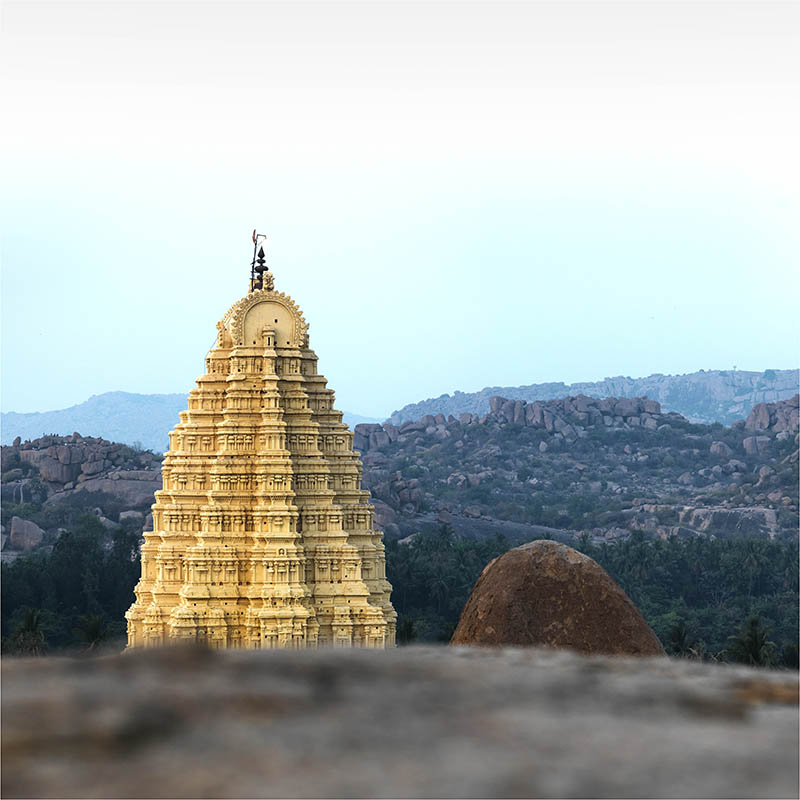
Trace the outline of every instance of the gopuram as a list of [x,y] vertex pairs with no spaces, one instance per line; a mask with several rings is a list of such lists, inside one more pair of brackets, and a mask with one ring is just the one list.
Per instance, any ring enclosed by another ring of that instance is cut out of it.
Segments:
[[353,436],[334,407],[334,394],[317,370],[317,357],[309,347],[308,325],[296,303],[285,294],[275,291],[262,246],[252,260],[249,293],[230,308],[218,324],[216,343],[206,357],[206,370],[189,394],[188,407],[169,436],[170,445],[162,466],[163,488],[154,495],[153,530],[145,533],[141,554],[142,574],[127,618],[129,647],[157,646],[172,641],[201,641],[213,647],[300,648],[320,646],[382,648],[394,645],[396,613],[391,605],[381,533],[373,529],[373,511],[367,491],[361,489],[361,464],[353,446]]

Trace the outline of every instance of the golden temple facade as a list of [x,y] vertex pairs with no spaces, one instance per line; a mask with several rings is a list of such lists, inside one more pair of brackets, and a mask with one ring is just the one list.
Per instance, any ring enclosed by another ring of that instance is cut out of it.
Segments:
[[300,648],[322,646],[382,648],[394,645],[396,615],[390,601],[391,585],[386,581],[383,536],[373,528],[373,511],[367,491],[361,489],[361,464],[353,446],[353,435],[334,408],[334,394],[317,370],[317,357],[309,347],[307,322],[292,298],[274,290],[272,276],[263,265],[263,248],[246,296],[230,308],[217,326],[217,339],[176,426],[162,466],[163,488],[154,495],[153,530],[145,533],[141,552],[142,574],[127,618],[129,647],[155,646],[175,640],[200,640],[213,647]]

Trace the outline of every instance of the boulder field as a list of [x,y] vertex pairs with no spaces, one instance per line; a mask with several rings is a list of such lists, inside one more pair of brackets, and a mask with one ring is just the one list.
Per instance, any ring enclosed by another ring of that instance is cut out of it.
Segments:
[[[74,433],[70,436],[46,436],[23,443],[18,437],[13,443],[0,449],[2,473],[2,500],[4,507],[12,509],[10,519],[5,514],[2,530],[2,562],[7,563],[24,554],[43,548],[51,548],[62,531],[61,512],[66,508],[97,514],[106,527],[113,528],[117,522],[147,525],[155,491],[161,488],[160,456],[106,440]],[[32,512],[38,520],[23,518]],[[107,514],[113,515],[115,520],[108,519]]]
[[573,545],[582,531],[595,543],[611,542],[639,531],[652,538],[708,536],[779,538],[797,536],[798,397],[757,405],[748,416],[730,427],[694,425],[676,413],[664,413],[659,402],[645,397],[599,398],[580,395],[533,403],[497,396],[490,397],[488,414],[463,413],[458,417],[435,414],[399,424],[360,424],[354,428],[354,444],[365,464],[364,485],[372,493],[377,522],[388,538],[402,539],[419,530],[445,524],[462,538],[480,538],[502,532],[513,544],[547,535]]

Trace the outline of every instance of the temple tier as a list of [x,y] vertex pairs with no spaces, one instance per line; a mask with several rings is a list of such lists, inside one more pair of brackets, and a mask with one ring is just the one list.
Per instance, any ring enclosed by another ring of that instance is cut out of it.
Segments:
[[373,511],[368,492],[361,489],[361,466],[351,433],[334,407],[334,394],[317,370],[317,357],[308,345],[308,325],[290,297],[274,291],[269,273],[219,321],[217,342],[206,358],[206,371],[189,395],[188,407],[170,436],[170,446],[162,464],[163,488],[154,496],[153,527],[141,549],[142,576],[135,590],[136,600],[127,613],[129,647],[156,646],[172,640],[201,640],[214,647],[280,648],[324,645],[381,648],[394,645],[396,614],[391,604],[381,533],[373,529]]

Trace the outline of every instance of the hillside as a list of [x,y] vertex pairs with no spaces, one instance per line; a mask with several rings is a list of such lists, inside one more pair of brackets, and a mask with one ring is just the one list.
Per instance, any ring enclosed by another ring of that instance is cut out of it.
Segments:
[[623,398],[644,397],[658,401],[664,410],[680,413],[692,422],[710,424],[717,422],[727,425],[744,416],[758,403],[788,399],[798,391],[800,371],[796,369],[783,370],[770,369],[760,372],[711,370],[679,375],[654,374],[644,378],[615,377],[596,382],[577,383],[569,385],[558,382],[515,387],[488,387],[473,393],[456,392],[405,406],[392,414],[388,421],[395,425],[420,419],[424,416],[440,414],[459,416],[462,412],[481,415],[488,412],[490,397],[497,396],[530,402],[551,400],[577,394],[600,398],[613,397]]
[[[2,445],[9,445],[17,437],[31,440],[52,434],[65,436],[77,431],[86,436],[98,437],[159,452],[165,451],[168,446],[168,433],[179,420],[179,413],[187,407],[187,394],[137,394],[117,391],[92,396],[86,401],[69,408],[53,411],[28,413],[2,412]],[[352,426],[372,419],[344,412],[344,421]]]
[[372,493],[380,526],[393,538],[403,538],[421,530],[449,525],[457,536],[482,538],[501,532],[511,541],[529,540],[546,533],[572,544],[580,532],[597,542],[614,540],[640,530],[648,536],[795,537],[798,523],[798,398],[754,407],[749,417],[731,426],[695,425],[676,413],[664,413],[657,401],[644,398],[597,399],[583,395],[535,403],[493,396],[488,415],[435,416],[398,425],[357,425],[355,443],[365,464],[364,483]]
[[[620,583],[671,652],[694,652],[722,659],[729,639],[751,614],[757,615],[772,634],[777,660],[786,665],[796,664],[798,400],[756,406],[747,418],[730,427],[693,425],[679,415],[662,413],[656,401],[637,399],[596,400],[585,396],[530,404],[495,397],[487,416],[433,417],[400,426],[370,424],[356,426],[356,446],[362,450],[364,485],[372,491],[377,527],[385,531],[388,577],[394,587],[393,602],[400,616],[399,640],[448,640],[471,587],[485,565],[516,543],[549,536],[576,545],[603,566]],[[41,609],[48,647],[69,647],[89,635],[99,636],[98,612],[104,620],[104,636],[124,635],[124,618],[139,571],[138,550],[142,529],[150,527],[149,508],[161,483],[160,456],[110,441],[76,435],[54,436],[2,446],[2,626],[7,638],[24,623],[27,608]]]
[[[694,425],[676,413],[663,413],[657,401],[640,398],[598,399],[579,396],[531,404],[500,397],[492,398],[490,412],[483,416],[464,414],[458,419],[436,415],[400,425],[367,423],[355,425],[355,448],[362,453],[364,487],[371,491],[378,526],[390,541],[446,526],[460,539],[490,539],[499,533],[514,543],[549,535],[573,545],[583,533],[595,544],[626,537],[639,530],[651,538],[710,536],[730,538],[793,538],[798,534],[798,396],[780,403],[755,405],[748,418],[730,427]],[[123,519],[141,529],[160,482],[160,456],[100,438],[72,435],[21,441],[2,447],[3,561],[56,542],[60,529],[83,510],[102,515],[108,527]]]

